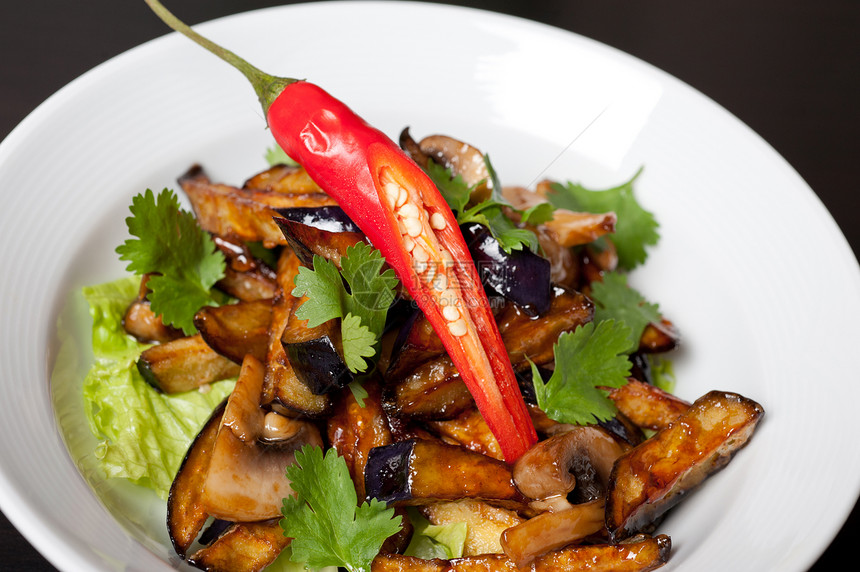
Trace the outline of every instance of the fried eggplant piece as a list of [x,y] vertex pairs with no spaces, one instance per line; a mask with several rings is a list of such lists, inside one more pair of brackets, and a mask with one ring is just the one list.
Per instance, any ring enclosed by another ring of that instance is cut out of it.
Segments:
[[449,572],[451,568],[449,561],[440,559],[434,559],[430,560],[399,554],[381,553],[373,559],[371,566],[371,572]]
[[246,355],[251,354],[260,361],[265,361],[267,353],[268,333],[272,315],[272,300],[256,300],[217,307],[204,307],[194,316],[194,323],[207,345],[220,354],[240,365]]
[[209,516],[203,507],[201,500],[203,485],[214,445],[227,400],[225,399],[213,412],[190,446],[171,485],[167,502],[167,526],[169,536],[176,552],[184,558],[189,548],[197,537]]
[[425,560],[399,555],[379,555],[373,560],[371,572],[399,572],[403,571],[422,572],[556,572],[562,570],[568,572],[648,572],[658,568],[667,562],[671,552],[671,540],[666,534],[653,537],[639,537],[617,544],[575,545],[558,550],[539,557],[526,567],[518,568],[507,556],[494,554],[459,558],[450,560]]
[[277,557],[290,543],[292,539],[285,537],[278,518],[260,522],[234,523],[211,544],[200,549],[188,558],[189,564],[206,571],[215,572],[255,572],[260,571],[273,562]]
[[683,414],[658,433],[618,459],[612,471],[607,494],[606,525],[611,540],[616,542],[646,529],[668,510],[682,500],[685,494],[726,465],[735,453],[747,443],[765,412],[757,402],[734,393],[712,391],[700,398]]
[[141,353],[137,363],[137,368],[145,380],[156,389],[168,394],[188,391],[210,383],[234,377],[239,374],[239,365],[218,353],[208,345],[199,333],[193,336],[184,337],[151,347]]
[[689,409],[689,403],[677,397],[650,384],[634,379],[629,379],[627,384],[609,391],[609,397],[620,411],[638,427],[658,431],[663,429]]
[[319,194],[323,192],[320,188],[311,178],[303,167],[290,165],[279,164],[257,174],[245,181],[242,188],[269,191],[284,194]]
[[219,289],[233,297],[243,301],[261,300],[273,298],[277,291],[277,287],[275,271],[262,261],[256,258],[246,244],[228,239],[220,236],[213,236],[216,247],[224,254],[227,262],[224,278],[218,281],[216,285]]
[[263,389],[262,403],[289,416],[322,417],[331,407],[331,400],[325,395],[314,395],[308,387],[300,381],[290,363],[282,341],[295,308],[299,300],[292,295],[293,281],[300,265],[299,260],[291,249],[284,249],[279,259],[277,272],[279,291],[273,301],[272,310],[272,319],[269,327],[266,362],[266,371]]
[[346,462],[359,499],[366,499],[365,480],[365,468],[369,454],[373,448],[391,444],[392,437],[387,418],[382,406],[381,391],[378,381],[372,379],[362,384],[368,394],[362,405],[358,403],[350,390],[343,390],[339,396],[331,416],[327,421],[327,433],[329,442]]
[[470,409],[455,418],[450,420],[434,421],[427,422],[427,427],[446,442],[459,445],[468,449],[499,460],[504,460],[499,444],[483,417],[477,409]]
[[330,261],[340,269],[340,261],[348,248],[360,242],[367,242],[365,235],[347,216],[340,207],[329,206],[316,208],[279,209],[275,221],[283,233],[285,238],[305,266],[312,267],[313,257],[317,255]]
[[441,500],[453,500],[466,498],[486,500],[498,506],[522,507],[524,499],[514,485],[510,467],[503,462],[460,447],[439,442],[415,439],[375,448],[370,451],[365,469],[365,482],[367,498],[375,498],[399,506],[422,505]]
[[663,317],[658,323],[649,323],[644,330],[640,339],[639,351],[643,353],[662,353],[667,352],[677,347],[680,339],[680,334],[672,322]]
[[467,523],[467,533],[463,550],[463,556],[473,556],[487,554],[502,553],[501,536],[505,530],[524,523],[525,519],[512,510],[494,506],[482,501],[465,499],[455,501],[434,503],[421,508],[422,513],[433,525],[443,525],[463,522]]
[[307,206],[315,207],[336,204],[332,199],[323,193],[282,193],[266,190],[238,188],[227,185],[213,183],[199,165],[195,165],[179,178],[179,183],[189,199],[193,210],[201,227],[209,232],[229,239],[235,242],[261,242],[268,247],[286,244],[286,240],[273,219],[274,209]]

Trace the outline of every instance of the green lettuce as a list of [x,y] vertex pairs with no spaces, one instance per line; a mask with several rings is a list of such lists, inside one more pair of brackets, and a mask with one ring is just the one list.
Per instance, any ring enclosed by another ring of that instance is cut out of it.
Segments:
[[462,557],[468,529],[467,522],[460,522],[443,525],[433,525],[414,508],[408,508],[408,514],[414,528],[414,532],[404,555],[425,559],[432,559],[436,558],[449,559]]
[[154,490],[161,498],[166,499],[170,486],[190,444],[214,409],[232,390],[234,381],[225,381],[212,384],[208,392],[194,391],[173,395],[159,393],[145,381],[137,370],[136,362],[141,352],[149,346],[138,342],[123,331],[122,320],[125,310],[136,296],[140,281],[137,276],[82,289],[93,321],[92,338],[94,361],[83,383],[85,414],[92,432],[100,442],[95,454],[106,477],[127,479],[134,483]]

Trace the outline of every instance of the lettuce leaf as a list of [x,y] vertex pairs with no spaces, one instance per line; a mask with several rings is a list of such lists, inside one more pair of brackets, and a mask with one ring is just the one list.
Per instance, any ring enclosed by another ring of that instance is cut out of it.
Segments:
[[407,548],[403,554],[424,559],[432,559],[436,558],[449,559],[462,557],[466,538],[468,531],[468,526],[466,522],[460,522],[443,525],[433,525],[413,507],[406,510],[415,530]]
[[95,453],[107,477],[127,479],[136,484],[153,489],[161,498],[166,499],[173,479],[190,444],[215,407],[231,392],[234,382],[229,380],[213,384],[208,392],[192,391],[175,395],[161,394],[147,384],[137,370],[136,362],[141,352],[148,347],[126,334],[122,326],[122,318],[127,307],[137,294],[139,278],[129,277],[108,283],[84,288],[83,293],[89,305],[93,321],[92,340],[94,361],[83,383],[83,393],[85,412],[92,433],[101,441]]

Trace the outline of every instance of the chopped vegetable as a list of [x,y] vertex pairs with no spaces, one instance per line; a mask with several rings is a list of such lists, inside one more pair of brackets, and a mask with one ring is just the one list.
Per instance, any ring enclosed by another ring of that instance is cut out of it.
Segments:
[[631,329],[630,336],[630,347],[627,351],[634,351],[638,346],[644,330],[649,323],[660,321],[660,314],[658,305],[647,302],[639,292],[629,286],[626,274],[616,272],[608,272],[603,275],[603,280],[592,282],[591,287],[591,297],[595,303],[595,321],[614,320],[625,323]]
[[630,328],[622,322],[607,320],[596,325],[592,322],[579,327],[574,332],[561,334],[554,348],[555,368],[549,380],[545,384],[536,365],[532,364],[533,381],[538,405],[550,418],[560,422],[583,425],[613,418],[616,408],[601,387],[615,388],[626,384],[631,365],[625,354],[629,348]]
[[334,449],[329,449],[324,456],[321,448],[305,446],[296,455],[296,464],[287,467],[287,475],[297,496],[284,498],[281,525],[286,536],[293,538],[291,560],[313,567],[342,566],[353,572],[369,572],[371,563],[385,540],[400,530],[401,522],[394,518],[394,509],[387,509],[385,503],[375,500],[358,505],[355,489],[345,462]]
[[230,380],[213,384],[209,393],[192,391],[171,396],[160,393],[144,381],[135,364],[141,352],[148,346],[136,342],[123,331],[122,316],[127,306],[134,299],[140,279],[129,277],[117,281],[85,288],[83,292],[89,304],[93,322],[92,342],[95,360],[83,383],[84,408],[92,433],[102,441],[95,453],[106,476],[123,478],[152,489],[162,498],[166,498],[174,477],[192,441],[213,410],[231,391],[233,384]]
[[468,527],[466,522],[459,522],[441,525],[434,525],[414,508],[408,508],[408,514],[414,528],[413,536],[404,554],[410,556],[425,559],[431,559],[435,558],[448,559],[462,557],[467,535]]
[[201,307],[218,303],[212,292],[213,285],[224,276],[226,264],[223,254],[217,250],[210,236],[200,228],[193,214],[180,209],[178,198],[172,191],[165,189],[156,197],[148,188],[146,193],[136,195],[130,208],[133,216],[126,219],[129,233],[138,239],[128,239],[116,249],[121,259],[129,262],[127,270],[138,275],[153,274],[147,283],[152,310],[162,316],[164,323],[180,328],[188,335],[196,331],[193,322],[194,315]]
[[658,224],[653,214],[642,207],[634,197],[633,184],[641,172],[641,168],[630,180],[619,186],[605,190],[597,191],[588,189],[578,183],[553,184],[548,198],[550,202],[558,208],[595,213],[615,212],[617,216],[615,232],[611,239],[617,248],[620,268],[632,269],[643,263],[647,257],[646,247],[655,245],[659,241]]
[[[344,360],[352,373],[366,371],[369,365],[364,359],[373,357],[377,352],[378,342],[383,330],[388,309],[395,297],[395,291],[398,281],[393,271],[389,269],[380,273],[385,262],[378,251],[362,242],[346,249],[346,255],[341,260],[343,280],[334,264],[318,255],[313,256],[313,269],[302,267],[295,279],[294,297],[307,296],[307,300],[296,311],[296,317],[308,321],[308,327],[315,327],[331,319],[341,318],[341,326]],[[343,279],[348,283],[349,289],[344,286]]]

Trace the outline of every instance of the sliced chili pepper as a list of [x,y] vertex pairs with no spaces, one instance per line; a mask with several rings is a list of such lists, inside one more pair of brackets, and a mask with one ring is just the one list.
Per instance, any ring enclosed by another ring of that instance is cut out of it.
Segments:
[[304,166],[311,178],[336,201],[381,252],[433,326],[475,400],[477,406],[498,441],[507,462],[513,462],[537,441],[536,433],[518,387],[514,373],[469,251],[451,210],[428,176],[388,137],[365,122],[346,105],[312,83],[270,76],[191,30],[155,0],[145,0],[152,9],[166,23],[236,67],[252,82],[262,105],[273,137],[289,156]]

